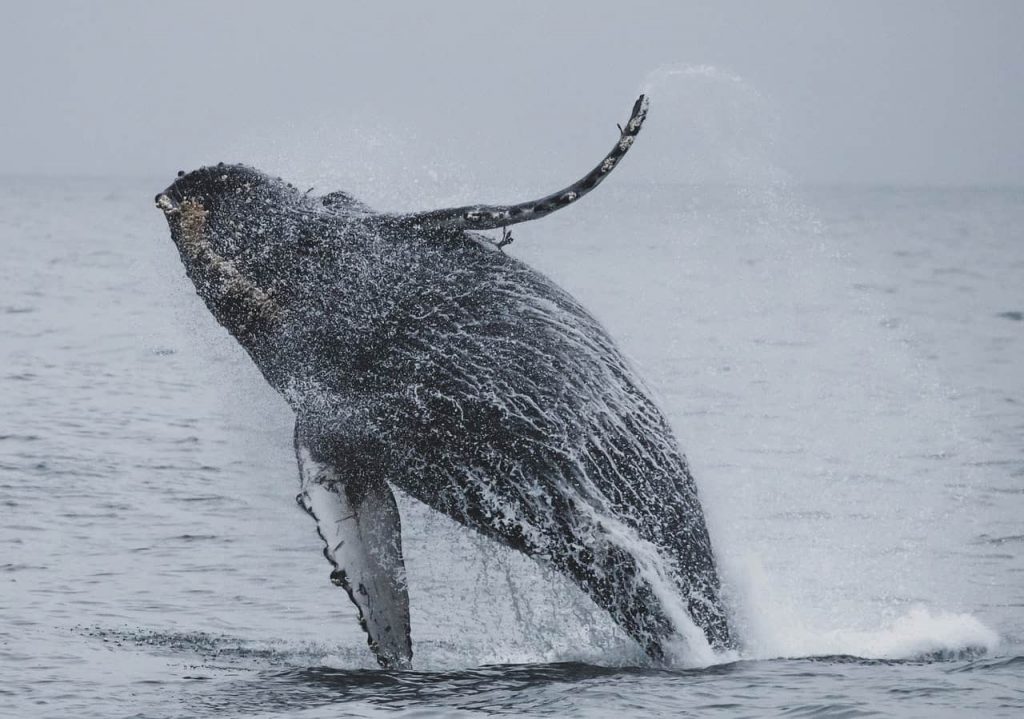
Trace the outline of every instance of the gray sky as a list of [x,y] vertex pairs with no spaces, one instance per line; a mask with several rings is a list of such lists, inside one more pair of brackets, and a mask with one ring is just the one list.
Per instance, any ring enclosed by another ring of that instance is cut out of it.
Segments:
[[[763,154],[798,181],[1024,184],[1024,2],[823,2],[425,2],[162,2],[5,2],[0,10],[0,173],[164,174],[210,161],[265,161],[277,152],[288,171],[287,150],[302,144],[310,162],[318,140],[324,142],[318,162],[372,162],[368,148],[429,146],[428,157],[455,155],[458,165],[520,177],[569,180],[606,151],[638,90],[647,83],[653,96],[649,158],[670,158],[706,169],[674,179],[714,179],[707,154]],[[687,65],[692,69],[650,86],[652,70]],[[652,129],[660,111],[660,135]]]

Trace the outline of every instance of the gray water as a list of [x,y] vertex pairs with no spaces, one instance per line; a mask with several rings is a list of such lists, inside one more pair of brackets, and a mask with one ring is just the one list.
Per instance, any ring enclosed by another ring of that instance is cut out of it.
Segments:
[[708,187],[608,185],[585,204],[521,228],[509,250],[548,273],[591,308],[633,359],[672,421],[697,477],[743,648],[709,662],[682,654],[672,666],[654,667],[569,583],[401,498],[413,612],[414,672],[377,671],[345,595],[331,584],[313,524],[297,506],[290,412],[193,295],[151,197],[170,180],[6,178],[0,187],[0,715],[107,717],[466,715],[633,716],[1020,716],[1024,696],[1024,192],[1018,189]]

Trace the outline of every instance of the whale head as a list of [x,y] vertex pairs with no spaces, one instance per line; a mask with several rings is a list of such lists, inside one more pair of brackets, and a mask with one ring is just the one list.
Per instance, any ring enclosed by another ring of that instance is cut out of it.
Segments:
[[301,195],[293,186],[247,166],[220,163],[214,166],[206,166],[188,173],[179,172],[176,180],[155,197],[156,206],[163,212],[170,227],[172,238],[187,262],[211,252],[219,258],[230,260],[247,251],[280,238],[287,229],[289,212],[301,199]]
[[307,208],[303,196],[291,185],[246,166],[221,164],[180,173],[173,183],[155,197],[155,203],[164,214],[188,276],[217,320],[250,350],[260,333],[280,320],[284,314],[274,292],[275,281],[282,271],[278,249],[290,245]]

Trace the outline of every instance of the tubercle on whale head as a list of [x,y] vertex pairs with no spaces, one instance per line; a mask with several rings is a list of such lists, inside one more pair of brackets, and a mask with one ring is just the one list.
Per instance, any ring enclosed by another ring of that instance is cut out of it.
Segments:
[[266,201],[270,197],[261,197],[268,194],[281,195],[298,192],[294,187],[246,165],[220,163],[214,166],[204,166],[190,172],[179,171],[174,182],[155,197],[156,206],[170,217],[176,214],[180,204],[188,199],[212,209],[221,204],[244,202],[250,204],[258,197]]

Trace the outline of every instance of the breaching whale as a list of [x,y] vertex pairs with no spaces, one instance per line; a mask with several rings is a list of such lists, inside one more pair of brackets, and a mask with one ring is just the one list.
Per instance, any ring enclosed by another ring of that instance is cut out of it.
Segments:
[[[575,201],[598,185],[628,151],[646,118],[647,100],[641,95],[611,152],[586,176],[565,189],[535,201],[505,206],[477,205],[410,214],[379,214],[342,191],[315,197],[247,166],[218,164],[185,173],[156,197],[190,280],[218,322],[235,337],[296,414],[294,439],[301,484],[298,502],[315,520],[334,583],[346,589],[379,664],[386,667],[410,666],[412,654],[408,599],[399,517],[392,486],[470,528],[567,575],[656,660],[680,628],[667,607],[666,585],[715,648],[732,644],[712,549],[693,477],[668,424],[604,329],[576,300],[543,275],[505,253],[509,225],[537,219]],[[500,241],[478,233],[502,228]]]

